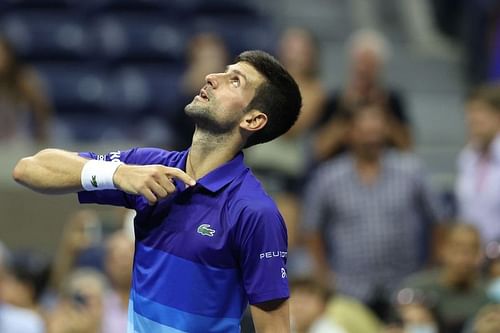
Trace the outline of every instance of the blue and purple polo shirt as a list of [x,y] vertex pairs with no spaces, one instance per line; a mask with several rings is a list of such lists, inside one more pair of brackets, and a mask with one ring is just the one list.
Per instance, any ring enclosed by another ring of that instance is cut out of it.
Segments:
[[[239,332],[241,317],[248,303],[253,304],[289,297],[289,292],[286,272],[287,236],[285,224],[275,204],[243,162],[243,154],[239,153],[236,157],[197,181],[195,186],[186,188],[181,181],[176,181],[177,191],[154,206],[150,206],[144,197],[125,193],[118,190],[106,190],[78,193],[80,202],[122,206],[138,211],[134,224],[136,239],[132,286],[130,296],[128,333],[207,332]],[[150,148],[137,148],[126,151],[99,155],[92,153],[80,153],[86,158],[106,160],[119,160],[127,164],[144,165],[159,164],[185,170],[188,151],[174,152]]]

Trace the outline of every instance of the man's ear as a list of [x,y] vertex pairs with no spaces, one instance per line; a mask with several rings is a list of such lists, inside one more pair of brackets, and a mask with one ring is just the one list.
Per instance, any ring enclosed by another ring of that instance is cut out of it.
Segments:
[[267,115],[260,111],[256,110],[252,110],[250,111],[245,113],[240,123],[240,127],[248,131],[253,132],[260,130],[267,124],[268,119]]

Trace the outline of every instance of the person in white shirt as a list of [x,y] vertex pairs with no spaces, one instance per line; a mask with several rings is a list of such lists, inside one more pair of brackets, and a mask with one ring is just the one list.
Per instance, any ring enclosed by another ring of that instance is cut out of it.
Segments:
[[468,143],[460,154],[458,161],[458,174],[456,186],[456,192],[460,217],[464,222],[473,224],[478,228],[485,243],[500,238],[500,85],[488,85],[479,88],[469,96],[466,105],[466,122],[469,137]]

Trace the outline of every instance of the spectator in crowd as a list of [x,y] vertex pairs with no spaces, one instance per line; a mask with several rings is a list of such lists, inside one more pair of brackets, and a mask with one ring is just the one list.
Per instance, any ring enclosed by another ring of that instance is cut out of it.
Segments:
[[11,142],[15,140],[24,139],[33,140],[39,142],[47,141],[49,137],[49,125],[51,118],[51,107],[44,93],[39,79],[35,72],[27,66],[21,63],[10,43],[5,38],[0,36],[0,140],[6,142]]
[[[463,27],[465,71],[466,77],[470,86],[474,86],[489,81],[493,82],[499,78],[500,65],[498,56],[500,51],[500,31],[499,27],[500,7],[500,3],[496,0],[468,1],[461,0],[463,3]],[[457,7],[456,3],[450,1],[449,7]]]
[[291,302],[290,306],[291,310],[291,314],[292,332],[297,333],[345,333],[345,330],[335,323],[333,319],[326,314],[326,310],[331,294],[322,284],[318,283],[311,279],[304,278],[291,281]]
[[[103,239],[101,235],[99,217],[94,210],[85,209],[77,211],[70,219],[65,227],[61,244],[54,264],[53,277],[53,283],[57,290],[62,290],[62,283],[73,270],[78,267],[84,267],[103,268],[108,287],[104,292],[102,301],[104,305],[102,316],[102,333],[125,332],[127,328],[127,318],[134,249],[134,242],[129,233],[122,228]],[[104,248],[95,246],[104,243]],[[98,263],[103,259],[103,264]]]
[[355,297],[369,305],[383,318],[386,314],[392,289],[407,276],[419,268],[422,262],[422,246],[430,229],[430,224],[441,219],[441,210],[427,182],[420,162],[414,155],[386,148],[384,144],[388,130],[386,114],[379,105],[363,105],[350,114],[349,141],[351,150],[339,158],[324,163],[316,172],[306,191],[304,210],[304,227],[309,236],[310,251],[315,263],[317,277],[332,283],[334,275],[338,291]]
[[5,288],[3,288],[4,280],[6,273],[6,268],[8,264],[9,255],[4,245],[0,241],[0,332],[5,333],[45,333],[45,327],[42,319],[34,310],[25,309],[9,304],[4,301],[3,294]]
[[109,281],[110,287],[105,294],[104,300],[103,333],[126,332],[127,328],[127,319],[129,298],[132,269],[134,250],[134,241],[124,231],[119,230],[108,237],[106,241],[105,266],[105,271]]
[[468,144],[462,151],[458,159],[458,173],[456,189],[456,193],[460,218],[473,224],[479,229],[482,239],[486,243],[496,239],[500,239],[500,187],[496,185],[500,183],[500,85],[490,85],[480,87],[469,96],[466,105],[466,123],[469,134]]
[[83,209],[77,211],[71,215],[64,227],[62,236],[54,261],[51,274],[51,283],[53,288],[58,291],[62,287],[62,282],[67,276],[71,270],[77,266],[90,266],[98,269],[102,269],[102,253],[101,244],[102,240],[101,225],[98,214],[94,210],[88,209]]
[[194,131],[194,126],[191,120],[184,114],[184,106],[192,100],[192,96],[198,94],[200,89],[205,83],[206,74],[224,72],[226,65],[229,61],[229,52],[224,41],[217,35],[213,33],[201,33],[194,36],[188,43],[186,59],[187,63],[187,68],[180,83],[181,93],[177,107],[178,111],[173,120],[176,133],[176,141],[174,149],[184,149],[191,145],[192,134]]
[[[382,331],[384,333],[438,333],[440,332],[438,319],[431,306],[422,300],[406,299],[403,303],[397,304],[396,311],[396,319],[390,322]],[[410,297],[412,297],[414,292],[408,289],[405,289],[400,292],[398,296],[402,294],[406,294],[406,298],[410,293]]]
[[50,262],[45,256],[37,252],[31,250],[29,251],[21,251],[13,252],[10,257],[9,266],[2,287],[3,300],[10,304],[37,312],[42,312],[39,303],[47,285],[50,269]]
[[421,293],[433,302],[436,313],[443,325],[442,333],[451,333],[460,332],[467,320],[473,317],[480,308],[489,302],[486,293],[485,284],[482,279],[480,265],[482,256],[480,235],[477,229],[470,224],[452,224],[444,235],[440,256],[441,264],[437,269],[417,273],[404,281],[403,286],[408,290]]
[[348,126],[342,115],[362,104],[370,103],[386,109],[388,113],[387,120],[391,129],[387,140],[392,146],[405,150],[411,148],[412,144],[409,119],[401,96],[399,91],[386,87],[383,81],[383,73],[384,65],[388,61],[390,51],[388,43],[382,35],[370,30],[363,30],[355,33],[350,39],[348,45],[348,51],[350,63],[350,70],[345,87],[333,93],[327,101],[314,142],[315,157],[317,161],[325,161],[345,149],[345,135]]
[[99,272],[89,268],[81,268],[72,272],[68,275],[63,283],[59,303],[48,316],[48,328],[47,333],[101,333],[103,317],[103,299],[106,286],[106,281],[104,276]]
[[500,307],[499,303],[494,305],[488,305],[482,308],[479,312],[474,322],[473,329],[473,333],[496,333],[500,332]]
[[334,293],[329,302],[326,309],[326,317],[335,322],[348,333],[369,332],[378,332],[382,326],[381,322],[373,312],[367,307],[356,299],[338,293]]
[[[266,188],[276,201],[287,225],[288,233],[289,249],[293,251],[298,240],[297,229],[300,213],[300,204],[297,193],[300,191],[303,177],[308,159],[307,152],[308,137],[313,126],[318,120],[326,98],[326,93],[319,76],[319,60],[320,50],[318,42],[312,32],[304,28],[290,27],[284,31],[278,45],[278,58],[297,82],[303,98],[303,105],[298,120],[290,130],[283,136],[265,145],[259,145],[246,150],[246,159]],[[293,271],[293,259],[289,267]]]

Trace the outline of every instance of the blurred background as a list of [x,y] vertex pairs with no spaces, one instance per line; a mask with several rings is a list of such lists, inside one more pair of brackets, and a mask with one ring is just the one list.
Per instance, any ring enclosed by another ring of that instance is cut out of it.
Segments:
[[[0,332],[103,333],[124,332],[133,247],[132,212],[99,206],[78,207],[75,196],[44,196],[29,192],[14,183],[10,174],[17,160],[47,147],[104,153],[141,145],[183,150],[190,145],[193,126],[183,113],[184,106],[199,92],[207,73],[223,71],[236,55],[247,49],[262,49],[276,56],[297,80],[304,99],[302,115],[288,134],[272,142],[246,150],[246,160],[280,208],[289,231],[288,267],[292,293],[291,303],[293,332],[385,332],[466,332],[500,333],[500,225],[500,87],[496,83],[500,78],[500,0],[211,0],[0,0],[0,236]],[[253,332],[249,314],[242,321],[242,332]]]

